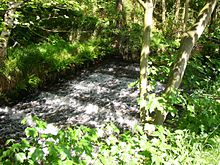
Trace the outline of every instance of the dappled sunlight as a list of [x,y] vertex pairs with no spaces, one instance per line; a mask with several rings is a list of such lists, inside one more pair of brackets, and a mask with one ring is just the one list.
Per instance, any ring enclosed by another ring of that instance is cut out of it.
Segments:
[[[72,126],[80,124],[99,127],[108,122],[114,122],[121,127],[132,128],[138,123],[137,113],[138,109],[137,102],[137,98],[139,93],[136,86],[128,88],[128,84],[135,82],[138,74],[139,67],[137,64],[133,64],[120,62],[110,62],[99,67],[92,72],[86,71],[82,71],[81,76],[68,80],[62,80],[45,91],[40,92],[37,96],[35,96],[28,101],[18,103],[16,106],[1,108],[0,116],[2,120],[1,130],[3,135],[8,136],[9,133],[12,137],[16,132],[20,132],[23,128],[19,122],[27,115],[36,115],[50,123],[53,123],[59,126],[65,126],[67,125]],[[8,122],[12,122],[15,126],[14,128],[10,129],[7,128]],[[9,115],[9,111],[12,115]]]
[[220,164],[220,59],[220,29],[219,0],[183,1],[179,0],[171,1],[161,0],[101,1],[97,0],[79,1],[57,0],[53,1],[21,0],[2,0],[0,4],[0,126],[0,164],[87,164],[91,165],[150,164],[184,164]]

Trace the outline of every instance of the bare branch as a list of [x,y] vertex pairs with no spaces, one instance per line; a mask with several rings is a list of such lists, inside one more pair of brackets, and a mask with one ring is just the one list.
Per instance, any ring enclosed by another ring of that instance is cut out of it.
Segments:
[[145,8],[145,4],[143,0],[137,0],[140,5],[144,8]]
[[150,3],[154,4],[153,7],[155,8],[157,1],[158,0],[154,0]]

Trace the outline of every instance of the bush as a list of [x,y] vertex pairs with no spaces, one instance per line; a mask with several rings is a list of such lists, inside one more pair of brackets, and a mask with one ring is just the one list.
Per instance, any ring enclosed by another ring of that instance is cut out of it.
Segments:
[[[22,123],[29,123],[32,127],[26,128],[25,132],[27,137],[22,139],[19,143],[12,140],[7,140],[7,148],[0,150],[0,161],[4,164],[75,164],[168,164],[207,164],[212,163],[216,164],[220,161],[219,152],[220,137],[216,136],[212,138],[208,137],[204,139],[199,137],[195,134],[187,130],[178,130],[171,132],[167,129],[161,126],[150,136],[146,135],[142,127],[138,126],[132,131],[121,132],[113,123],[99,128],[90,128],[82,126],[74,128],[59,129],[51,124],[47,124],[36,117],[27,117]],[[207,159],[206,155],[214,153],[216,157],[210,155]]]

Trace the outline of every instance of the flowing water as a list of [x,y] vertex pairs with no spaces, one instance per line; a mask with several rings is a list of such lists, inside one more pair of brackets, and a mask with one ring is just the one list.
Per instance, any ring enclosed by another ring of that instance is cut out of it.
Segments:
[[67,79],[61,79],[54,85],[43,91],[41,91],[34,95],[30,95],[28,99],[22,101],[11,107],[0,107],[0,141],[10,138],[20,137],[25,127],[20,123],[23,118],[29,115],[36,115],[50,123],[53,123],[59,126],[89,125],[90,126],[98,127],[104,124],[112,121],[124,128],[132,128],[138,121],[138,117],[137,112],[138,108],[137,103],[138,91],[136,86],[128,87],[129,84],[135,82],[139,76],[139,65],[130,63],[112,61],[112,62],[105,63],[89,71],[82,70],[80,76],[71,76]]

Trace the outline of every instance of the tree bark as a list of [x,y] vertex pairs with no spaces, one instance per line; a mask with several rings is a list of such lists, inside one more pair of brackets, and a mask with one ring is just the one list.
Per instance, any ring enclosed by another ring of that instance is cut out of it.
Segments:
[[164,0],[162,0],[162,19],[163,25],[165,23],[166,19],[166,1]]
[[218,19],[218,15],[217,12],[218,14],[217,10],[218,6],[217,4],[211,16],[211,18],[208,30],[210,32],[208,33],[212,33],[216,30],[211,26],[214,25],[215,21]]
[[116,9],[119,15],[119,19],[116,20],[116,24],[117,28],[122,28],[126,21],[126,15],[124,9],[123,0],[116,0]]
[[9,2],[8,4],[8,8],[4,16],[4,27],[1,33],[0,38],[0,64],[2,64],[6,56],[7,55],[6,50],[8,46],[8,42],[11,32],[11,31],[14,27],[14,17],[16,10],[19,6],[22,3],[16,2]]
[[[165,91],[165,95],[169,95],[174,90],[178,89],[182,81],[183,76],[187,65],[191,52],[195,44],[202,34],[210,20],[212,13],[216,5],[218,0],[209,0],[207,3],[200,12],[200,13],[196,22],[192,28],[184,34],[184,36],[182,39],[180,47],[179,54],[176,61],[173,66]],[[154,119],[155,124],[163,124],[164,121],[166,117],[167,113],[162,113],[158,110],[156,113],[155,121]]]
[[185,2],[184,9],[184,13],[183,17],[184,15],[183,22],[183,32],[187,31],[186,30],[188,20],[189,6],[189,0],[186,0]]
[[145,123],[148,116],[148,113],[145,108],[147,103],[146,99],[147,93],[147,86],[148,82],[147,80],[148,72],[147,74],[148,66],[148,57],[150,53],[150,38],[151,30],[153,23],[153,1],[147,1],[145,2],[141,0],[138,0],[138,1],[144,9],[144,22],[143,37],[143,41],[141,54],[140,61],[140,110],[139,108],[140,114],[140,119],[142,123]]
[[176,3],[176,7],[175,18],[175,22],[178,23],[179,16],[180,6],[180,0],[177,0]]
[[[120,30],[122,30],[126,23],[126,14],[124,10],[124,8],[123,1],[125,0],[116,0],[116,5],[117,17],[118,15],[116,22],[116,28]],[[118,54],[122,55],[123,58],[125,58],[124,56],[126,55],[123,53],[121,41],[122,40],[121,35],[119,32],[116,37],[115,44],[116,42],[116,49],[118,50]]]

